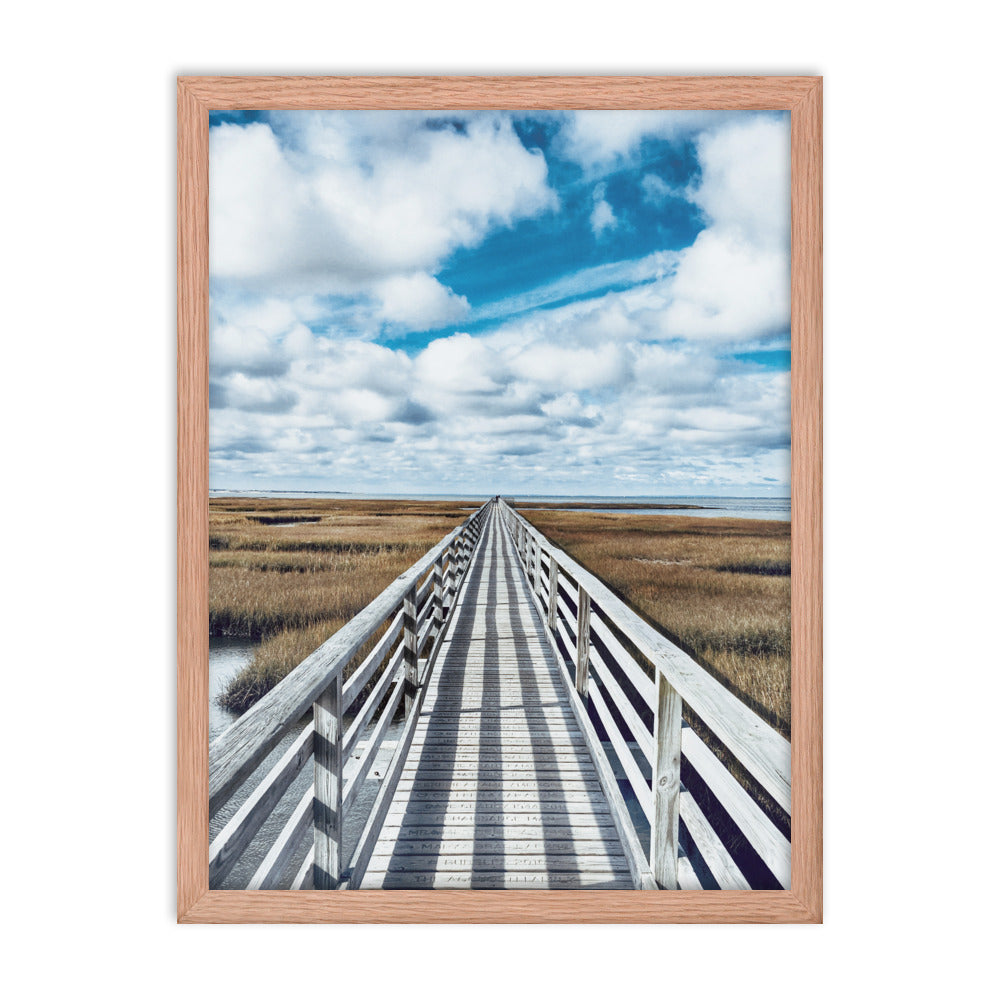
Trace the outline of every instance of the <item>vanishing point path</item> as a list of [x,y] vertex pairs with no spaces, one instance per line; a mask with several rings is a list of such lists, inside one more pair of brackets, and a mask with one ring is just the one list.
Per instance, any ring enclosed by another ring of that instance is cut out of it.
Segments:
[[582,732],[571,709],[567,689],[507,529],[494,508],[475,551],[443,642],[393,801],[361,886],[366,888],[633,888],[624,852]]

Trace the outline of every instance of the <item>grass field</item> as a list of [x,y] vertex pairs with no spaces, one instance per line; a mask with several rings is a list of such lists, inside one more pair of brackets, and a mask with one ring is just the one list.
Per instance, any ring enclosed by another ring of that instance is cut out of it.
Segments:
[[522,509],[522,513],[548,537],[617,592],[628,604],[694,655],[714,675],[786,736],[790,733],[790,523],[777,521]]
[[209,512],[209,626],[211,635],[245,636],[263,640],[250,664],[231,681],[219,702],[233,711],[244,711],[283,678],[288,672],[374,598],[399,575],[472,512],[457,503],[349,500],[212,499]]

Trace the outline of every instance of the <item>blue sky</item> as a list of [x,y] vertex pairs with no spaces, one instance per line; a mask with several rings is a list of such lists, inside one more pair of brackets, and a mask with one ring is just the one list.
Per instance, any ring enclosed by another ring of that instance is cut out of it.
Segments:
[[213,112],[210,133],[210,484],[215,489],[245,489],[635,495],[789,495],[789,120],[784,112],[390,112]]

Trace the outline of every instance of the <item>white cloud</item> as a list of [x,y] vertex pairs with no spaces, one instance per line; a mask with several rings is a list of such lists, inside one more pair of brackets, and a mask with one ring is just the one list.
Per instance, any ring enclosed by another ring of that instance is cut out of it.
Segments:
[[469,311],[468,300],[463,296],[458,296],[428,274],[419,272],[409,275],[395,275],[378,283],[375,290],[380,302],[376,312],[380,319],[414,329],[431,329],[463,318]]
[[431,273],[455,248],[476,246],[491,229],[555,208],[558,199],[548,185],[545,157],[523,147],[508,119],[486,114],[469,117],[461,129],[423,127],[423,116],[382,114],[352,118],[350,113],[329,112],[321,119],[313,115],[297,132],[298,148],[284,147],[268,124],[220,125],[210,131],[210,265],[212,278],[252,282],[299,292],[366,293],[373,282],[418,271]]
[[693,245],[683,254],[675,276],[670,283],[670,301],[659,317],[664,336],[691,338],[714,338],[730,341],[751,340],[788,326],[790,305],[790,284],[788,254],[778,249],[761,247],[739,238],[738,231],[727,227],[712,227],[700,233]]
[[590,224],[595,237],[600,238],[606,229],[613,229],[617,227],[618,222],[609,203],[605,197],[606,187],[603,183],[596,186],[593,193],[594,206],[590,218]]
[[664,335],[737,341],[756,339],[786,328],[790,321],[790,155],[788,119],[751,117],[734,122],[700,136],[697,143],[702,182],[689,195],[705,214],[709,223],[692,246],[680,254],[677,269],[669,284],[670,300],[661,316]]
[[786,249],[788,245],[790,221],[790,137],[787,119],[755,118],[702,135],[696,144],[702,173],[700,186],[691,193],[693,198],[715,225],[737,233],[749,244],[766,248]]
[[656,206],[663,205],[668,198],[677,196],[681,193],[668,184],[658,175],[650,173],[643,176],[641,183],[643,201]]
[[568,115],[560,136],[564,153],[574,159],[588,171],[603,171],[631,158],[636,154],[643,139],[651,136],[662,139],[690,135],[700,128],[716,128],[730,118],[725,113],[698,111],[621,111],[585,110]]

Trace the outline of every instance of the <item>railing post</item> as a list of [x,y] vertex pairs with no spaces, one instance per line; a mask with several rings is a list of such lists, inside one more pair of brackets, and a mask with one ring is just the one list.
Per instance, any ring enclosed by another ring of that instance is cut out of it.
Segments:
[[547,623],[550,630],[555,634],[558,610],[558,568],[554,556],[550,551],[549,574],[549,590],[547,614]]
[[665,889],[678,889],[677,866],[679,835],[679,805],[681,756],[682,699],[662,673],[658,671],[658,697],[654,731],[655,753],[652,778],[653,814],[650,855],[652,874],[659,885]]
[[404,708],[406,717],[410,717],[415,701],[418,682],[418,639],[416,631],[416,584],[414,584],[404,598],[403,604],[404,680],[405,685],[404,696]]
[[435,562],[433,572],[433,622],[432,631],[435,638],[441,634],[444,617],[444,597],[443,554]]
[[536,541],[534,555],[534,592],[540,595],[542,590],[541,577],[541,545]]
[[581,585],[578,589],[577,655],[576,688],[581,697],[586,697],[588,692],[589,658],[590,642],[590,597]]
[[313,705],[314,739],[314,782],[313,805],[314,849],[313,886],[317,889],[335,889],[339,883],[341,872],[343,821],[342,797],[343,789],[343,735],[342,676],[338,675],[334,682]]

